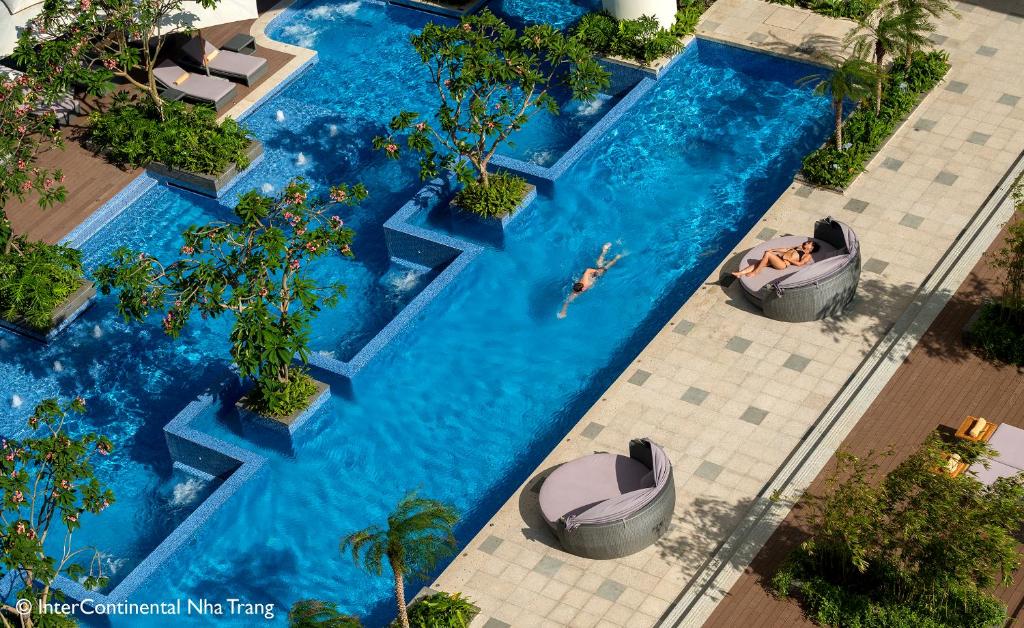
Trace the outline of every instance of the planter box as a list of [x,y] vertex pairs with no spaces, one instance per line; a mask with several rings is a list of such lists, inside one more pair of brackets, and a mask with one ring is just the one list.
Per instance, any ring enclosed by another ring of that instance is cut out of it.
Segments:
[[436,207],[431,216],[431,222],[442,225],[456,234],[499,245],[504,241],[504,233],[508,227],[537,196],[537,187],[528,183],[526,192],[523,198],[513,211],[507,215],[499,218],[495,217],[484,217],[457,208],[452,205],[450,199]]
[[458,18],[473,13],[485,5],[488,0],[467,0],[459,4],[452,5],[426,0],[388,0],[391,4],[439,15]]
[[53,312],[51,326],[47,329],[40,330],[30,327],[22,320],[9,321],[0,319],[0,326],[19,334],[43,342],[48,342],[66,328],[75,320],[96,300],[97,294],[93,283],[87,280],[82,280],[79,288],[69,296],[67,300]]
[[235,405],[242,417],[276,430],[283,430],[290,434],[294,433],[298,429],[309,419],[330,396],[330,385],[315,379],[316,390],[308,405],[303,409],[298,410],[286,417],[268,417],[251,410],[246,406],[248,393],[238,400]]
[[[171,185],[217,199],[223,192],[240,173],[235,165],[231,164],[227,170],[217,175],[202,174],[171,168],[160,162],[152,162],[146,167],[149,173]],[[255,162],[258,157],[263,154],[263,145],[257,140],[253,140],[245,151],[251,162]]]

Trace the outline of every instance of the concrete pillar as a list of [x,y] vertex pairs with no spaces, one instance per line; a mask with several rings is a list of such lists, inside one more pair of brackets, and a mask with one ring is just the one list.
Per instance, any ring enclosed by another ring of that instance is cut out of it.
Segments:
[[657,19],[662,28],[670,29],[674,23],[677,9],[675,0],[603,0],[603,9],[617,19],[636,19],[644,15],[653,16]]

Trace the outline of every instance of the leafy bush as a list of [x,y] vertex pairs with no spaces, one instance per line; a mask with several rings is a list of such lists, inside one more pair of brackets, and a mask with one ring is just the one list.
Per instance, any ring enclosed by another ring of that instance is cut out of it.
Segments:
[[869,15],[881,4],[881,0],[768,0],[771,2],[788,6],[798,6],[829,17],[844,18],[859,20]]
[[[424,597],[413,604],[408,611],[410,625],[415,628],[466,628],[479,610],[467,599],[456,593],[440,592],[435,594]],[[400,625],[397,620],[391,623],[393,628]]]
[[677,0],[677,11],[675,15],[676,21],[671,30],[672,34],[678,37],[682,37],[693,34],[696,30],[697,23],[705,11],[713,4],[714,0]]
[[358,617],[344,614],[339,611],[336,603],[328,601],[312,599],[296,601],[289,611],[288,616],[289,628],[362,628],[363,625]]
[[914,108],[920,98],[942,80],[949,68],[948,55],[944,51],[914,52],[909,68],[904,59],[895,59],[893,70],[886,79],[879,114],[875,113],[873,103],[865,102],[848,117],[843,126],[844,150],[839,150],[833,145],[829,144],[811,153],[803,161],[802,175],[813,184],[839,188],[845,187],[857,176],[883,143]]
[[878,482],[874,481],[879,465],[874,453],[862,458],[843,451],[837,453],[838,462],[822,494],[807,495],[811,537],[794,550],[772,578],[771,586],[779,596],[794,596],[814,620],[824,625],[870,628],[892,627],[981,628],[999,625],[1006,619],[1006,607],[988,591],[996,584],[1009,585],[1020,561],[1015,534],[1024,520],[1024,475],[1001,479],[986,487],[969,473],[955,477],[940,471],[949,453],[958,453],[970,460],[994,455],[988,445],[976,444],[968,448],[946,443],[935,433],[918,450]]
[[454,197],[453,204],[465,210],[484,217],[498,218],[506,216],[512,213],[523,199],[528,189],[526,181],[520,177],[505,173],[493,173],[489,175],[489,184],[486,186],[474,181],[463,187]]
[[205,174],[220,174],[233,163],[241,170],[250,164],[245,152],[251,140],[250,133],[230,118],[221,123],[217,122],[215,111],[209,107],[188,105],[180,102],[168,102],[164,104],[165,121],[161,122],[155,106],[151,103],[122,95],[116,98],[109,110],[91,112],[90,119],[89,141],[95,150],[104,154],[115,164],[137,167],[156,161],[176,169]]
[[42,331],[51,328],[53,313],[78,289],[83,277],[83,271],[80,252],[64,245],[53,245],[13,235],[9,222],[4,216],[0,221],[0,317]]
[[600,54],[620,56],[646,65],[659,58],[673,54],[679,50],[681,45],[678,37],[670,31],[662,28],[654,17],[644,16],[634,20],[618,20],[605,13],[591,13],[583,16],[574,29],[574,33],[589,48]]
[[970,340],[975,349],[986,358],[1024,367],[1024,323],[1021,312],[1007,311],[1001,304],[993,302],[983,305],[970,330]]
[[246,400],[246,407],[251,410],[263,416],[271,416],[286,417],[308,406],[317,389],[315,381],[301,369],[293,368],[285,382],[269,378],[263,379]]

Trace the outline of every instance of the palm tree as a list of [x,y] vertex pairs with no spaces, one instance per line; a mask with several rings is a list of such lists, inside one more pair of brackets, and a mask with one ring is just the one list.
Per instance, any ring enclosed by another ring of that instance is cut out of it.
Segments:
[[868,46],[861,42],[855,45],[850,57],[825,56],[832,71],[826,74],[816,74],[803,77],[798,82],[799,86],[813,83],[815,93],[830,96],[835,114],[835,142],[837,150],[843,151],[843,141],[842,134],[844,103],[846,99],[858,101],[870,95],[877,80],[877,70],[875,65],[866,59],[868,52]]
[[871,48],[876,68],[874,103],[876,114],[880,112],[883,85],[885,74],[885,57],[894,50],[909,46],[915,49],[923,46],[927,40],[925,33],[934,30],[922,8],[916,7],[901,12],[895,5],[890,4],[882,7],[877,11],[861,19],[858,24],[858,28],[850,33],[846,41]]
[[[951,0],[888,0],[887,7],[891,7],[899,13],[917,13],[921,15],[927,28],[922,32],[922,40],[925,36],[923,33],[935,31],[935,29],[929,18],[940,18],[946,13],[959,19],[960,15],[953,7]],[[903,42],[903,47],[905,55],[905,62],[908,68],[911,62],[913,52],[921,48],[921,44],[908,40]]]
[[393,573],[395,594],[399,619],[403,628],[410,628],[404,592],[406,578],[426,578],[439,560],[455,552],[457,545],[452,529],[460,517],[451,505],[434,500],[417,497],[416,491],[412,491],[405,495],[388,517],[386,529],[374,525],[346,536],[341,543],[341,553],[351,551],[353,561],[366,572],[378,576],[382,575],[385,559]]

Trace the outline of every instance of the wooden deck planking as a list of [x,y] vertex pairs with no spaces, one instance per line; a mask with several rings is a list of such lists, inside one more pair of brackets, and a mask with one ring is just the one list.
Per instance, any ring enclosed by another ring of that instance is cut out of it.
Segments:
[[[38,207],[36,197],[32,196],[21,202],[12,199],[4,208],[17,233],[23,233],[34,239],[56,242],[71,231],[136,177],[141,169],[121,169],[83,147],[77,139],[82,136],[86,121],[84,115],[75,117],[63,133],[66,139],[65,150],[50,149],[40,155],[38,162],[40,168],[62,170],[66,178],[65,185],[68,190],[67,202],[43,211]],[[253,87],[237,84],[235,96],[225,110],[240,100],[283,67],[293,56],[283,52],[259,47],[255,54],[268,60],[269,67],[265,76]],[[236,33],[249,32],[254,20],[247,20],[203,29],[203,36],[218,47]],[[85,115],[96,106],[96,101],[89,99],[82,107]]]
[[[983,298],[998,292],[998,279],[983,257],[843,443],[842,448],[861,454],[873,449],[883,450],[891,446],[897,454],[882,464],[882,472],[890,470],[919,446],[928,435],[940,425],[955,430],[965,415],[975,415],[1024,428],[1024,377],[1018,368],[992,365],[963,348],[960,340],[962,328]],[[772,574],[791,549],[806,537],[801,501],[794,509],[717,607],[705,625],[709,628],[800,626],[813,626],[796,603],[775,598],[766,588]],[[1012,626],[1024,626],[1024,572],[1016,572],[1012,586],[995,590],[996,595],[1007,603]],[[820,491],[831,465],[812,482],[811,491]],[[1006,233],[1004,229],[990,247],[989,252],[1001,246]]]

